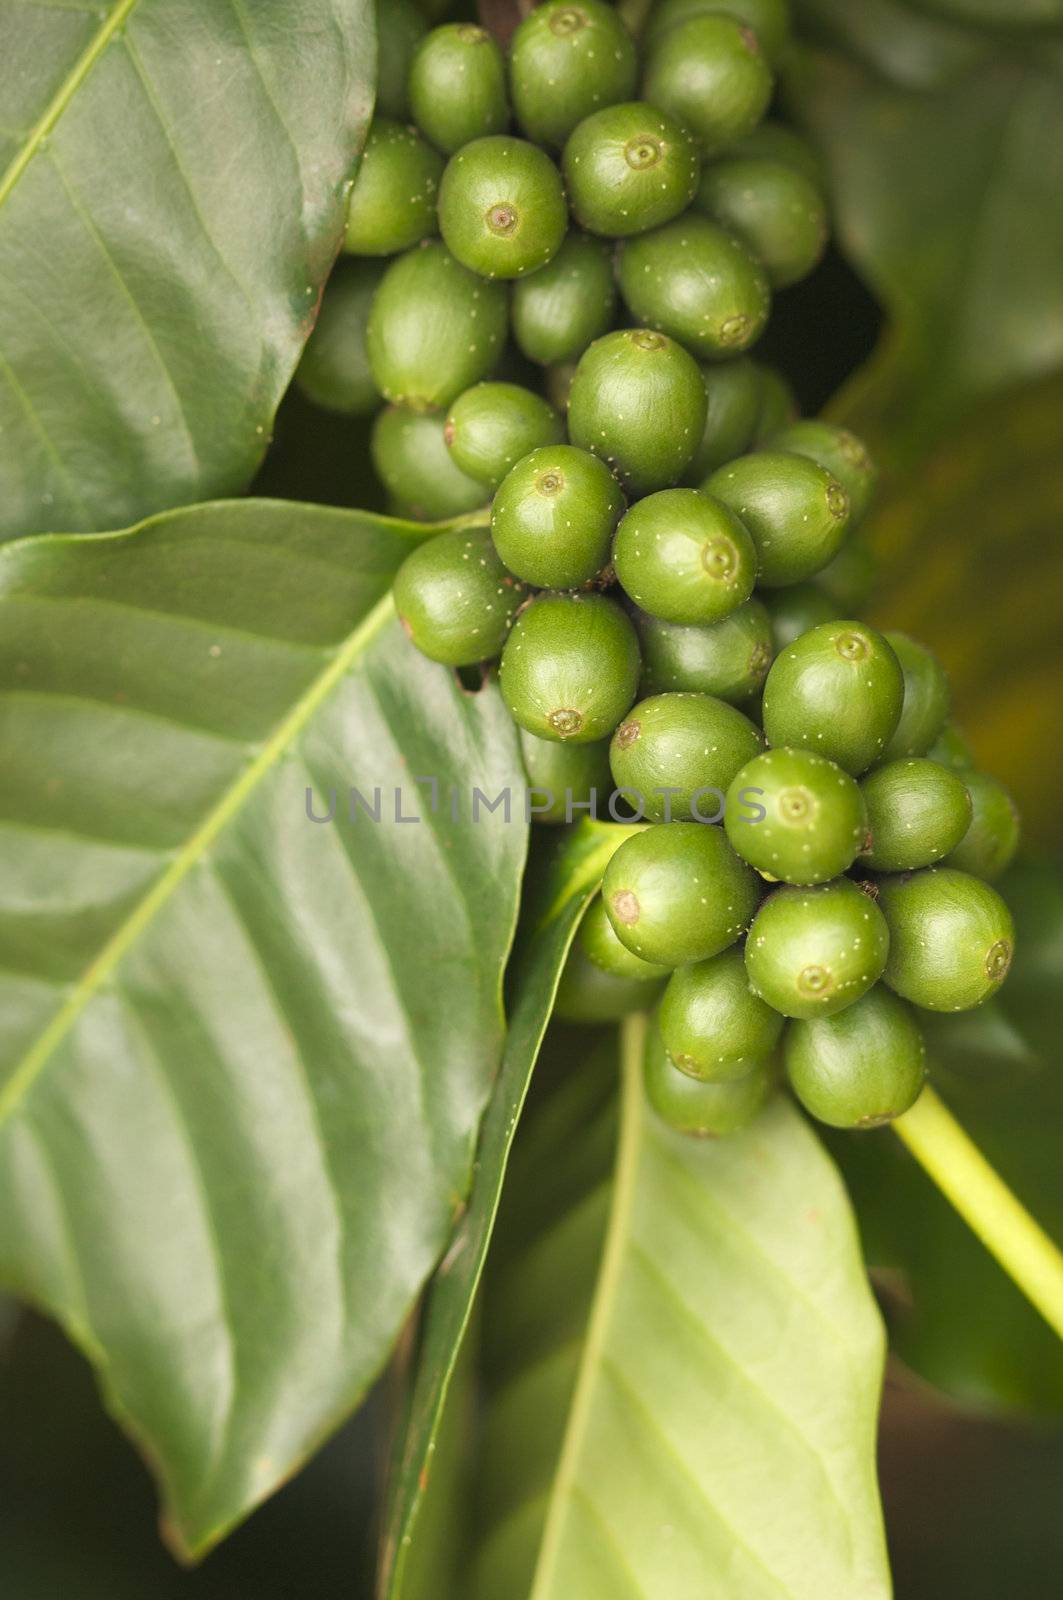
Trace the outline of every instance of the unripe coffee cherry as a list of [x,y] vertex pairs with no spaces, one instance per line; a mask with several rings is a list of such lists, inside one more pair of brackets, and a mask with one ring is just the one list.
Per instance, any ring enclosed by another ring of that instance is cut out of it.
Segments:
[[531,451],[514,466],[503,481],[492,505],[491,522],[496,547],[511,570],[539,587],[574,588],[591,581],[608,565],[614,530],[625,506],[622,492],[606,465],[595,456],[571,445],[556,444]]
[[428,139],[444,152],[451,153],[475,139],[505,131],[509,121],[505,63],[499,47],[486,30],[470,23],[451,23],[436,28],[421,41],[411,63],[408,84],[410,104],[415,122]]
[[694,823],[677,823],[651,828],[626,840],[615,853],[605,871],[602,892],[607,914],[622,944],[644,959],[672,969],[711,957],[735,942],[749,924],[761,893],[755,873],[736,856],[721,829]]
[[705,693],[739,706],[762,689],[774,652],[770,615],[760,600],[753,597],[721,621],[704,626],[673,624],[639,611],[635,617],[643,658],[642,690],[649,695],[670,691],[689,691]]
[[515,32],[510,49],[510,78],[515,115],[528,136],[543,145],[560,148],[580,121],[602,107],[630,99],[636,89],[639,65],[633,40],[613,7],[600,0],[546,0],[526,17]]
[[943,863],[987,880],[994,880],[1009,866],[1017,851],[1020,839],[1020,818],[1012,797],[998,781],[982,772],[964,772],[959,775],[967,788],[972,805],[972,819],[964,836],[948,855]]
[[495,135],[466,144],[450,158],[439,191],[439,225],[445,242],[459,262],[486,278],[518,278],[543,266],[557,253],[567,230],[567,211],[559,172],[542,149],[526,141]]
[[396,612],[413,643],[429,658],[452,666],[471,665],[498,654],[525,593],[501,564],[485,529],[469,529],[444,532],[415,549],[406,559],[394,582]]
[[761,336],[772,305],[768,280],[762,266],[739,241],[707,218],[691,212],[664,226],[625,242],[620,253],[619,273],[621,292],[632,312],[644,325],[671,334],[702,360],[726,359],[747,349]]
[[571,229],[558,251],[548,264],[514,285],[512,305],[513,334],[519,349],[531,360],[544,365],[576,361],[590,343],[606,331],[612,323],[616,296],[611,255],[607,244]]
[[653,696],[637,703],[615,731],[610,750],[611,769],[618,789],[629,792],[634,808],[643,807],[647,818],[659,822],[691,818],[704,824],[721,820],[725,794],[736,773],[764,747],[760,729],[732,705],[704,694],[672,693]]
[[540,396],[522,386],[508,383],[486,382],[465,391],[453,404],[446,420],[444,436],[452,457],[461,470],[493,490],[517,461],[538,447],[559,442],[564,436],[563,423],[554,408]]
[[660,1119],[677,1132],[700,1137],[725,1137],[739,1131],[751,1121],[767,1101],[775,1084],[775,1072],[772,1064],[762,1061],[743,1077],[720,1082],[702,1081],[680,1071],[668,1056],[657,1028],[650,1028],[644,1065],[644,1080],[647,1098]]
[[798,419],[799,407],[791,385],[777,368],[758,363],[761,380],[761,403],[753,439],[753,447],[758,450],[766,448],[771,437],[780,430]]
[[903,758],[881,765],[865,776],[860,786],[866,805],[871,844],[861,852],[861,863],[878,872],[902,872],[931,865],[945,856],[959,844],[971,823],[972,802],[961,776],[926,758]]
[[926,753],[940,733],[949,714],[951,694],[948,678],[941,664],[928,648],[902,633],[890,630],[884,635],[901,667],[904,683],[904,694],[900,720],[882,755],[887,760]]
[[540,738],[519,728],[520,746],[530,794],[529,806],[533,820],[545,824],[565,824],[587,814],[586,803],[592,802],[596,811],[606,803],[613,789],[608,753],[608,741],[578,745]]
[[387,26],[377,26],[377,60],[376,113],[387,117],[406,120],[409,114],[408,79],[411,62],[418,45],[428,30],[428,23],[414,0],[378,0],[378,18],[383,4],[387,5]]
[[716,470],[704,483],[705,490],[731,507],[748,527],[757,550],[760,566],[759,583],[768,589],[804,581],[825,567],[841,546],[849,523],[849,499],[840,482],[816,463],[804,457],[788,453],[760,451],[742,457]]
[[830,881],[848,869],[866,840],[867,820],[863,799],[856,781],[833,762],[810,751],[779,748],[755,756],[734,777],[727,796],[725,827],[732,844],[741,856],[765,876],[796,885],[812,885]]
[[663,979],[623,977],[607,971],[590,959],[578,937],[570,949],[559,983],[553,1012],[561,1021],[594,1025],[619,1021],[633,1012],[646,1010],[654,1004],[663,986]]
[[389,266],[375,296],[368,323],[367,342],[373,379],[384,397],[415,410],[435,410],[449,405],[459,394],[489,374],[501,354],[507,323],[506,291],[501,284],[486,282],[462,266],[442,243],[432,242],[416,247]]
[[[970,774],[974,772],[976,764],[974,754],[967,740],[953,723],[947,721],[927,752],[928,757],[959,772]],[[895,640],[900,636],[894,635]]]
[[399,407],[385,407],[376,415],[371,436],[371,457],[378,476],[389,492],[395,513],[424,521],[441,520],[466,513],[484,505],[488,495],[483,485],[462,472],[453,460],[445,444],[443,418],[437,414],[427,415]]
[[843,620],[820,625],[803,635],[776,657],[764,687],[763,726],[771,745],[810,749],[832,760],[856,777],[882,757],[899,719],[903,695],[903,678],[895,654],[882,635],[860,623]]
[[926,1076],[924,1040],[911,1009],[880,983],[838,1015],[791,1022],[785,1036],[784,1059],[791,1087],[802,1104],[818,1120],[837,1128],[868,1128],[886,1124],[910,1109],[921,1091]]
[[976,1007],[998,990],[1010,969],[1014,948],[1014,928],[1010,912],[998,893],[983,881],[951,868],[933,867],[909,874],[885,876],[877,881],[878,903],[889,927],[890,951],[884,979],[893,990],[915,1004],[931,1011],[957,1011]]
[[613,562],[618,579],[628,595],[645,611],[670,622],[711,624],[739,607],[752,594],[757,568],[756,551],[742,522],[725,506],[697,489],[678,488],[660,491],[637,502],[621,520],[614,543]]
[[750,990],[742,949],[735,945],[708,960],[678,969],[669,979],[658,1014],[661,1037],[674,1064],[685,1073],[705,1081],[724,1081],[742,1077],[772,1054],[782,1032],[783,1018]]
[[316,323],[305,348],[296,373],[296,385],[314,403],[329,410],[354,416],[367,416],[377,409],[381,399],[370,369],[367,345],[367,325],[373,299],[384,270],[383,264],[375,261],[340,261],[327,284]]
[[759,158],[731,155],[704,168],[696,202],[703,212],[740,239],[764,268],[773,288],[787,287],[806,277],[821,260],[828,237],[827,211],[821,189],[801,172],[786,163]]
[[707,400],[699,366],[682,346],[655,331],[636,329],[613,332],[596,341],[581,358],[570,390],[568,412],[569,435],[574,443],[604,458],[630,493],[643,494],[672,485],[681,477],[703,434]]
[[837,619],[842,614],[830,597],[813,583],[806,582],[765,592],[762,597],[771,618],[775,653],[780,653],[804,634],[823,623]]
[[765,1001],[786,1016],[803,1019],[831,1015],[854,1003],[882,977],[891,943],[886,922],[874,900],[849,879],[841,878],[816,888],[787,887],[776,890],[764,901],[751,926],[745,947],[746,963],[752,987]]
[[655,108],[640,102],[626,102],[592,114],[577,126],[565,145],[562,164],[570,207],[578,222],[590,232],[612,238],[626,237],[660,226],[688,207],[696,191],[701,167],[695,144],[684,126]]
[[349,253],[365,256],[388,255],[402,251],[437,231],[437,194],[444,164],[439,154],[411,128],[378,116],[372,125],[349,199],[344,248]]
[[591,903],[580,924],[577,939],[587,957],[603,971],[618,977],[647,982],[669,979],[671,969],[647,962],[630,951],[618,938],[608,917],[603,900],[599,894]]
[[[792,127],[769,118],[762,122],[746,136],[731,147],[728,155],[783,162],[800,172],[826,194],[828,185],[822,159],[809,140]],[[739,14],[732,0],[734,14]]]
[[751,132],[766,112],[773,90],[773,75],[755,34],[731,15],[697,15],[668,29],[649,50],[642,89],[646,99],[678,119],[694,133],[705,156],[713,156]]
[[[790,10],[788,0],[728,0],[727,13],[755,32],[766,58],[773,64],[778,62],[789,42]],[[647,21],[643,37],[644,48],[653,49],[667,31],[695,16],[718,12],[723,9],[719,0],[657,0]]]
[[863,442],[848,430],[818,419],[803,419],[790,424],[775,436],[771,442],[772,449],[802,455],[816,462],[841,483],[849,498],[851,527],[860,522],[866,514],[877,478],[877,470]]
[[579,743],[593,742],[609,736],[634,699],[639,675],[639,651],[634,627],[619,606],[601,595],[542,596],[520,615],[507,641],[500,666],[500,687],[504,701],[517,724],[539,737]]
[[685,475],[685,481],[692,485],[700,484],[710,472],[745,452],[751,446],[761,407],[761,372],[750,358],[741,356],[733,359],[702,365],[707,397],[707,414],[702,440]]

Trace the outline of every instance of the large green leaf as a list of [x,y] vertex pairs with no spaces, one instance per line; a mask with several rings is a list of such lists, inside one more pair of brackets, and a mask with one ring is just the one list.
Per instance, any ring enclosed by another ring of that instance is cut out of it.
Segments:
[[[512,724],[493,685],[474,695],[416,653],[392,617],[389,582],[410,541],[426,530],[357,513],[250,501],[192,508],[115,535],[34,538],[0,550],[0,978],[0,1279],[55,1314],[98,1366],[110,1406],[140,1443],[160,1479],[175,1546],[200,1552],[286,1476],[358,1398],[378,1370],[449,1233],[469,1180],[474,1141],[501,1049],[500,979],[515,920],[526,833],[519,810],[471,813],[473,784],[490,797],[523,781]],[[381,810],[380,823],[344,807],[352,786]],[[338,791],[336,823],[308,820],[307,790],[320,817]]]
[[274,411],[315,317],[321,286],[340,243],[346,186],[369,119],[376,66],[372,0],[113,0],[103,5],[0,0],[0,440],[0,537],[43,530],[116,527],[161,508],[243,488],[264,452]]
[[513,1227],[499,1229],[500,1258],[488,1274],[484,1310],[485,1359],[493,1385],[482,1453],[483,1535],[470,1592],[479,1600],[667,1596],[669,1600],[810,1600],[886,1596],[890,1591],[874,1472],[875,1427],[883,1358],[883,1333],[866,1281],[845,1192],[811,1129],[787,1101],[779,1097],[743,1135],[716,1143],[677,1135],[657,1120],[645,1101],[641,1073],[641,1026],[628,1026],[618,1136],[610,1078],[588,1060],[528,1127],[512,1173]]
[[423,1565],[413,1551],[415,1536],[420,1541],[432,1475],[437,1469],[447,1407],[461,1351],[466,1339],[505,1180],[510,1152],[569,946],[586,905],[599,886],[607,861],[631,828],[586,821],[563,833],[549,834],[532,860],[529,876],[533,891],[526,909],[524,934],[515,956],[509,1031],[499,1080],[486,1115],[470,1202],[431,1289],[404,1431],[398,1447],[381,1559],[380,1591],[391,1600],[421,1600]]
[[995,42],[929,20],[894,0],[855,7],[842,0],[804,0],[804,18],[830,48],[806,51],[793,83],[797,104],[826,152],[841,245],[888,310],[889,331],[879,359],[855,381],[882,414],[880,428],[890,454],[904,461],[917,457],[940,429],[991,392],[1050,372],[1063,361],[1063,211],[1057,201],[1063,185],[1063,54],[1055,41]]

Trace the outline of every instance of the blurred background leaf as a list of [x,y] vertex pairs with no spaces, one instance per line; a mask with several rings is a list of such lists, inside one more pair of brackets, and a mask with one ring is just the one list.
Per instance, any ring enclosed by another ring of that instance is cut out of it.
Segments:
[[214,0],[115,0],[105,6],[3,2],[0,8],[0,268],[5,288],[0,310],[0,538],[39,531],[120,527],[156,510],[245,488],[264,452],[275,411],[313,324],[320,292],[341,240],[347,187],[373,104],[376,54],[373,0],[289,0],[285,7],[217,4]]

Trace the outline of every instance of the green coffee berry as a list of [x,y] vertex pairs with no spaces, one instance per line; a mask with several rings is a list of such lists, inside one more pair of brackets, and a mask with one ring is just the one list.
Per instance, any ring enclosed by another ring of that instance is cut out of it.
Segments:
[[591,903],[581,922],[577,938],[588,958],[602,970],[615,976],[645,982],[667,979],[671,973],[669,968],[647,962],[630,951],[618,938],[608,917],[603,900],[599,894]]
[[883,760],[926,753],[941,732],[949,713],[951,694],[947,675],[935,656],[924,646],[902,633],[891,630],[884,635],[901,667],[904,683],[903,706],[898,724],[883,753]]
[[605,871],[602,894],[607,913],[620,942],[643,959],[672,969],[711,957],[735,942],[749,924],[761,894],[755,873],[736,856],[721,829],[694,823],[676,823],[670,826],[652,827],[626,840],[615,853]]
[[724,796],[736,773],[763,748],[763,737],[756,725],[734,707],[711,696],[691,693],[665,693],[639,701],[617,728],[609,750],[614,783],[628,795],[635,810],[643,809],[647,818],[659,822],[691,818],[702,823],[720,821],[724,810]]
[[504,561],[520,576],[539,587],[570,588],[592,581],[609,563],[613,534],[624,507],[623,494],[608,468],[595,456],[571,445],[557,444],[533,450],[516,463],[501,484],[492,506],[491,523],[495,543]]
[[702,437],[707,406],[705,387],[696,362],[681,345],[657,332],[637,328],[609,333],[591,345],[579,361],[569,397],[568,424],[571,441],[603,458],[632,494],[645,494],[674,484],[682,475]]
[[446,448],[442,416],[416,413],[399,406],[382,409],[374,422],[371,440],[371,454],[376,473],[391,495],[398,513],[420,520],[440,520],[471,511],[484,504],[488,496],[484,486],[461,471]]
[[654,1004],[662,986],[662,980],[619,976],[607,971],[590,959],[577,936],[570,950],[558,987],[554,1010],[559,1019],[572,1023],[600,1024],[618,1021],[635,1011],[645,1010]]
[[755,34],[731,15],[707,14],[693,17],[668,29],[650,49],[644,71],[643,94],[650,103],[671,114],[693,132],[704,155],[712,157],[752,131],[766,111],[773,91],[773,75]]
[[926,753],[929,758],[958,771],[970,772],[975,769],[975,757],[968,742],[953,723],[947,721]]
[[784,1061],[792,1090],[805,1108],[820,1121],[837,1128],[869,1128],[886,1124],[906,1112],[918,1097],[926,1077],[925,1043],[911,1008],[880,984],[839,1014],[790,1023],[784,1040]]
[[496,655],[503,645],[525,592],[500,563],[485,529],[445,531],[416,548],[405,560],[394,582],[395,608],[406,632],[418,649],[431,659],[453,666],[471,665]]
[[478,384],[463,393],[453,404],[446,420],[444,436],[452,457],[463,472],[491,488],[496,488],[515,463],[537,447],[560,442],[564,435],[563,425],[556,411],[545,399],[520,385],[496,382]]
[[504,131],[510,122],[505,65],[501,50],[486,30],[470,23],[451,23],[435,28],[419,44],[410,67],[408,87],[410,105],[415,122],[428,139],[444,152],[451,153],[473,140]]
[[518,278],[545,265],[559,249],[567,229],[567,212],[559,171],[542,150],[529,142],[500,135],[474,140],[452,156],[445,169],[439,193],[439,225],[448,248],[467,267],[487,278]]
[[775,653],[781,653],[798,638],[818,625],[835,620],[841,614],[829,596],[813,583],[803,583],[766,592],[762,597],[771,619]]
[[1017,851],[1020,838],[1020,818],[1012,798],[1006,789],[994,778],[980,772],[964,772],[959,774],[968,791],[972,806],[971,821],[963,837],[945,859],[945,864],[987,880],[994,880],[1009,866]]
[[518,26],[510,47],[510,79],[515,115],[528,137],[546,146],[561,148],[577,124],[600,108],[631,99],[637,85],[638,63],[634,42],[613,7],[600,0],[545,0]]
[[856,1002],[883,974],[891,941],[886,922],[874,900],[849,879],[842,878],[815,888],[784,887],[769,895],[755,917],[746,942],[745,959],[753,990],[784,1016],[802,1019],[831,1015]]
[[848,526],[849,504],[847,493],[835,477],[807,458],[789,453],[760,451],[741,457],[713,472],[702,486],[733,509],[751,532],[760,562],[759,584],[770,589],[802,581],[824,568],[840,548]]
[[861,862],[876,871],[902,872],[928,866],[944,857],[957,846],[971,824],[972,802],[962,779],[951,770],[925,758],[908,757],[885,763],[866,775],[860,785],[867,811],[870,845],[861,852]]
[[818,625],[778,654],[765,683],[762,722],[770,744],[815,750],[856,776],[881,759],[897,725],[903,698],[903,677],[896,657],[884,637],[861,623],[842,620]]
[[850,526],[860,522],[866,513],[876,484],[877,470],[863,442],[848,430],[817,419],[803,419],[790,424],[776,435],[772,442],[773,449],[802,455],[816,462],[840,482],[848,495],[850,504]]
[[772,63],[778,62],[789,40],[789,0],[729,0],[725,8],[719,0],[657,0],[646,25],[643,42],[646,49],[652,49],[668,30],[693,17],[726,9],[727,13],[755,32],[765,56]]
[[762,603],[753,597],[721,621],[705,626],[674,624],[641,612],[635,616],[643,657],[642,689],[647,695],[671,691],[692,691],[708,694],[738,706],[761,690],[774,653],[770,616]]
[[327,283],[316,324],[305,348],[296,373],[296,384],[314,403],[329,410],[358,417],[371,414],[381,401],[369,367],[366,331],[372,301],[384,269],[379,262],[340,261]]
[[761,383],[759,370],[748,357],[737,357],[731,360],[702,365],[707,397],[707,414],[702,440],[684,476],[684,481],[691,486],[698,485],[714,469],[741,454],[750,446],[761,403]]
[[712,623],[727,615],[749,598],[756,578],[756,554],[746,528],[729,509],[697,489],[679,488],[660,491],[637,502],[625,515],[617,530],[613,553],[615,573],[628,595],[648,613],[678,623]]
[[377,64],[376,113],[390,118],[406,119],[409,111],[407,85],[410,67],[417,46],[426,33],[428,24],[413,0],[377,0]]
[[415,248],[390,265],[377,291],[369,316],[367,339],[370,364],[375,383],[385,398],[419,411],[446,407],[462,392],[490,373],[501,354],[507,323],[506,289],[500,284],[486,283],[462,266],[442,243],[430,242]]
[[584,119],[571,133],[563,152],[562,164],[571,211],[581,225],[592,233],[612,238],[626,237],[661,225],[682,212],[695,196],[701,166],[694,142],[684,126],[655,108],[640,102],[630,101],[604,109]]
[[507,641],[500,667],[500,688],[505,702],[518,725],[540,737],[582,743],[598,741],[610,735],[634,699],[639,675],[638,643],[633,624],[617,604],[601,595],[542,596],[520,615]]
[[834,763],[810,751],[779,748],[759,754],[741,768],[732,781],[726,800],[725,829],[738,854],[768,878],[802,886],[824,883],[846,871],[866,840],[867,822],[862,796],[855,780]]
[[544,385],[548,399],[562,415],[567,415],[570,393],[576,370],[576,363],[562,363],[547,368],[544,375]]
[[704,1081],[726,1081],[745,1076],[753,1067],[770,1056],[779,1040],[784,1019],[750,990],[742,948],[734,945],[712,958],[677,970],[669,979],[657,1016],[661,1037],[672,1062],[682,1071]]
[[762,267],[742,244],[709,219],[690,213],[653,231],[625,242],[620,253],[619,276],[622,295],[635,316],[646,325],[672,335],[705,361],[741,353],[757,340],[767,321],[771,304],[768,280]]
[[680,1071],[668,1056],[657,1029],[650,1027],[644,1063],[644,1081],[648,1101],[660,1119],[677,1132],[700,1137],[726,1137],[746,1126],[762,1108],[776,1083],[773,1064],[761,1061],[744,1077],[721,1082],[702,1081]]
[[826,594],[835,607],[838,615],[854,614],[864,606],[873,592],[877,571],[876,561],[870,545],[858,530],[849,533],[835,557],[813,578],[814,585]]
[[758,449],[765,447],[775,433],[798,418],[799,408],[793,390],[783,375],[775,368],[758,364],[761,387],[761,400],[760,409],[753,437],[753,446]]
[[783,162],[796,169],[823,192],[827,190],[827,181],[822,160],[810,142],[793,128],[788,125],[768,119],[762,122],[746,136],[730,148],[729,155]]
[[763,265],[773,288],[785,288],[808,276],[821,259],[828,239],[827,211],[821,189],[793,166],[765,158],[728,156],[704,169],[696,203],[705,214],[738,237]]
[[915,873],[887,876],[877,881],[878,903],[889,927],[890,949],[884,976],[891,989],[913,1003],[931,1011],[957,1011],[977,1007],[999,989],[1010,968],[1014,947],[1014,927],[1009,910],[997,892],[979,879],[952,868],[932,867]]
[[389,255],[404,250],[437,231],[436,201],[444,164],[439,154],[411,128],[378,116],[372,125],[349,199],[344,249],[350,253],[364,256]]
[[512,315],[514,337],[520,349],[531,360],[544,365],[573,361],[611,325],[616,296],[611,257],[608,245],[572,229],[551,261],[528,278],[518,281],[513,288]]
[[596,812],[612,793],[613,786],[608,753],[608,741],[578,745],[560,743],[554,739],[543,739],[519,728],[520,746],[529,789],[528,811],[533,821],[546,824],[566,824],[585,814],[589,802]]

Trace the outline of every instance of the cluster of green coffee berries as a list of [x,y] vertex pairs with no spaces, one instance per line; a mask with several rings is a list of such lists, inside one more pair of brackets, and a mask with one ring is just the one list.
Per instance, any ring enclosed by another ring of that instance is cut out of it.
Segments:
[[507,56],[481,27],[448,23],[413,38],[391,109],[413,124],[377,117],[351,197],[347,241],[359,271],[329,295],[302,376],[318,397],[357,411],[387,401],[374,423],[373,460],[397,510],[448,519],[486,509],[414,548],[395,581],[396,609],[412,641],[427,657],[459,669],[499,660],[499,688],[517,726],[538,819],[564,823],[597,803],[615,819],[648,823],[619,847],[580,930],[559,990],[561,1015],[594,1022],[657,1006],[646,1071],[651,1102],[675,1127],[723,1133],[748,1120],[772,1088],[780,1059],[803,1105],[834,1126],[871,1126],[903,1113],[920,1093],[925,1051],[916,1013],[976,1007],[1004,982],[1014,945],[1011,918],[991,880],[1017,847],[1015,808],[950,728],[948,682],[933,655],[903,634],[883,634],[845,615],[861,555],[851,536],[870,502],[874,467],[855,436],[821,421],[796,421],[785,384],[746,355],[765,327],[773,288],[794,282],[817,263],[827,228],[814,156],[792,132],[763,121],[787,24],[781,0],[659,0],[637,44],[604,0],[544,0],[517,29]]

